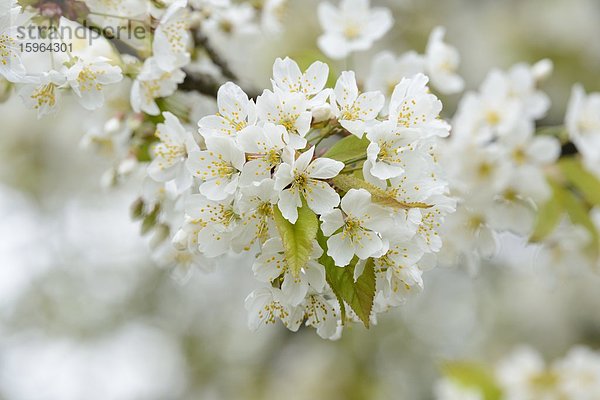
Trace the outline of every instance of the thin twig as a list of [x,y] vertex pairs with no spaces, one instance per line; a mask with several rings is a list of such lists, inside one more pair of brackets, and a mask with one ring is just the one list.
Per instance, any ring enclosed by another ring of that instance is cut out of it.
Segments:
[[218,90],[221,85],[215,78],[207,74],[194,74],[188,73],[185,79],[178,87],[178,89],[186,92],[193,91],[197,91],[202,94],[216,98]]
[[193,32],[196,38],[197,44],[201,45],[208,55],[214,64],[219,67],[223,76],[228,79],[232,81],[238,81],[238,77],[230,68],[228,64],[218,53],[211,45],[207,36],[203,34],[200,30],[194,30]]

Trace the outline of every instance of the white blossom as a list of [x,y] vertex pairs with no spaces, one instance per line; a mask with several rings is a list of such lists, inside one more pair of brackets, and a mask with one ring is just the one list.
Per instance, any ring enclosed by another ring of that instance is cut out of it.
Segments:
[[336,83],[333,94],[333,103],[332,101],[334,115],[338,118],[340,125],[359,138],[363,136],[368,127],[372,125],[383,106],[385,101],[384,96],[378,92],[368,92],[359,94],[359,92],[354,72],[350,71],[343,71]]
[[[189,219],[183,229],[188,229],[191,233],[197,236],[191,238],[193,244],[195,244],[200,252],[208,257],[216,257],[227,253],[232,247],[234,239],[240,235],[242,227],[241,215],[234,207],[233,200],[229,200],[220,202],[210,200],[201,194],[196,195],[190,195],[186,200],[185,205],[186,213]],[[241,251],[241,248],[237,247],[232,249],[237,252]]]
[[442,93],[447,94],[457,93],[463,90],[464,86],[464,80],[457,73],[457,69],[460,61],[460,57],[458,51],[444,42],[445,29],[442,27],[436,27],[431,33],[428,42],[425,55],[425,68],[431,80],[432,85]]
[[252,268],[256,277],[260,280],[266,282],[271,282],[283,275],[283,281],[281,285],[281,291],[282,297],[286,303],[296,306],[304,301],[310,288],[318,293],[322,292],[325,286],[325,270],[323,266],[316,261],[321,255],[323,251],[315,241],[313,244],[313,250],[310,259],[300,271],[292,271],[288,268],[288,264],[284,254],[284,248],[282,240],[276,237],[266,241]]
[[337,8],[328,2],[321,2],[318,7],[318,13],[319,21],[324,32],[318,39],[319,48],[328,56],[334,59],[341,59],[353,52],[367,50],[390,29],[393,23],[391,12],[386,8],[380,7],[370,8],[369,0],[342,0]]
[[412,79],[405,78],[395,87],[390,101],[389,110],[389,119],[396,122],[399,128],[407,129],[420,130],[422,137],[432,137],[434,136],[445,137],[449,135],[450,125],[438,117],[442,109],[442,103],[436,96],[430,93],[427,86],[428,78],[422,74],[417,74]]
[[204,116],[198,123],[200,134],[206,138],[212,136],[221,136],[234,138],[247,127],[256,124],[256,112],[254,103],[240,87],[231,82],[227,82],[219,88],[217,95],[218,113],[215,115]]
[[274,324],[280,319],[286,327],[293,331],[297,331],[302,321],[302,310],[297,307],[293,307],[285,303],[282,298],[282,294],[280,289],[269,287],[265,287],[256,290],[249,294],[245,301],[245,306],[249,316],[248,322],[249,326],[252,330],[256,330],[263,324],[267,325]]
[[600,354],[582,346],[578,346],[570,350],[566,356],[552,365],[552,369],[559,377],[558,390],[566,399],[591,400],[600,397]]
[[312,119],[312,115],[309,110],[309,102],[302,93],[284,91],[275,87],[274,91],[266,90],[256,99],[256,109],[258,117],[263,121],[284,126],[290,134],[289,139],[290,145],[297,149],[305,148],[306,144],[305,136],[310,129]]
[[104,87],[107,85],[116,84],[122,80],[121,68],[110,64],[107,59],[98,58],[89,62],[78,59],[65,72],[66,79],[68,84],[76,95],[80,104],[88,110],[94,110],[100,108],[104,103]]
[[152,49],[158,65],[164,71],[170,72],[185,66],[190,62],[190,57],[189,48],[191,44],[191,38],[188,29],[189,16],[186,6],[188,0],[177,0],[170,5],[162,17],[158,26],[154,33]]
[[42,73],[35,78],[34,82],[25,84],[20,89],[19,93],[25,105],[37,111],[38,118],[57,111],[60,102],[61,92],[61,88],[66,84],[66,77],[61,73],[52,69],[51,71]]
[[169,112],[162,113],[166,122],[157,125],[156,135],[161,141],[153,147],[154,158],[148,169],[148,174],[151,178],[161,182],[165,182],[174,180],[177,188],[180,193],[189,188],[193,184],[192,176],[186,166],[187,158],[189,154],[200,150],[198,145],[191,132],[186,129],[173,114]]
[[324,104],[329,93],[324,87],[327,81],[329,73],[329,69],[328,65],[320,61],[316,61],[309,66],[303,74],[297,63],[288,57],[283,59],[277,58],[273,66],[273,77],[272,79],[273,87],[288,92],[304,94],[309,103],[310,108],[321,106]]
[[288,134],[284,126],[267,123],[262,127],[252,126],[245,129],[238,135],[238,143],[247,155],[248,162],[243,167],[241,175],[240,182],[243,186],[254,182],[258,182],[271,177],[271,171],[277,167],[282,161],[282,155],[288,139]]
[[209,199],[215,201],[221,201],[233,195],[237,189],[239,181],[239,176],[245,161],[245,157],[244,153],[233,140],[227,138],[215,137],[206,138],[206,144],[207,150],[192,152],[189,156],[187,166],[192,174],[197,177],[203,182],[200,185],[200,193],[204,195]]
[[166,97],[174,93],[177,87],[185,79],[185,73],[180,70],[176,70],[169,72],[164,71],[160,69],[154,56],[146,60],[139,74],[135,80],[132,87],[130,99],[133,110],[137,112],[144,112],[151,115],[157,115],[161,112],[155,101],[157,98]]
[[339,327],[338,318],[339,313],[333,304],[334,300],[328,299],[322,294],[313,293],[309,294],[304,305],[304,312],[306,320],[306,325],[316,328],[316,332],[321,338],[328,339],[336,339],[341,328]]
[[386,96],[386,103],[382,112],[387,115],[387,111],[389,102],[389,98],[392,94],[397,84],[399,84],[403,78],[413,78],[416,74],[425,72],[425,62],[424,57],[413,51],[409,51],[397,57],[391,51],[382,51],[374,56],[371,65],[370,73],[366,80],[365,85],[366,89],[370,91],[378,91],[382,93]]
[[[354,255],[363,260],[369,257],[380,255],[386,251],[387,245],[378,233],[385,224],[388,217],[388,212],[371,202],[371,194],[363,189],[350,189],[341,200],[341,209],[336,209],[321,216],[323,234],[330,236],[327,242],[328,250],[327,254],[333,258],[337,266],[343,267],[349,264]],[[343,228],[341,232],[334,234],[339,228]]]
[[19,27],[24,27],[28,20],[28,15],[22,13],[21,7],[14,4],[10,4],[7,10],[3,10],[2,15],[0,15],[0,74],[10,82],[26,82],[29,80],[27,76],[27,69],[23,63],[20,45],[23,41],[19,33]]
[[387,121],[370,128],[367,134],[370,143],[367,149],[367,158],[363,167],[366,175],[372,176],[382,180],[398,177],[404,172],[403,161],[403,148],[410,149],[410,143],[406,138],[396,134],[396,123]]
[[344,167],[344,163],[326,158],[318,158],[311,162],[315,149],[312,147],[295,159],[292,151],[284,152],[283,162],[275,172],[275,189],[280,191],[278,206],[283,216],[294,224],[298,217],[297,208],[302,207],[302,198],[306,200],[307,205],[317,214],[321,214],[329,212],[340,203],[340,197],[331,186],[323,180],[334,178]]

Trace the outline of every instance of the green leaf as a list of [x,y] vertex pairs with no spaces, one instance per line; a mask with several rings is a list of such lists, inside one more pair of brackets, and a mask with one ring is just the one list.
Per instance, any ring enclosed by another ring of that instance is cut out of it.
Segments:
[[366,151],[370,141],[365,136],[361,139],[353,135],[344,138],[335,143],[323,156],[324,157],[329,158],[346,163],[347,162],[362,157],[366,157]]
[[578,159],[571,157],[560,159],[559,165],[565,177],[582,196],[586,201],[592,205],[600,205],[600,181],[591,173],[586,170]]
[[[578,196],[579,192],[575,193],[564,186],[564,182],[559,182],[549,178],[549,183],[552,189],[552,197],[538,210],[537,222],[530,240],[535,242],[544,240],[548,235],[552,233],[560,221],[561,217],[566,213],[569,217],[572,223],[584,227],[591,236],[592,239],[587,249],[594,258],[600,253],[600,235],[596,227],[589,214],[589,206],[582,197]],[[573,183],[573,179],[581,182],[585,182],[585,178],[573,176],[579,174],[577,165],[573,165],[573,161],[567,161],[564,163],[560,160],[561,169],[569,171],[568,175],[572,176],[572,179],[566,178]]]
[[347,192],[351,189],[365,189],[372,195],[372,201],[381,205],[396,208],[406,209],[415,208],[430,208],[431,206],[427,204],[418,202],[408,203],[402,202],[397,200],[392,193],[380,188],[365,181],[359,177],[353,174],[349,175],[339,175],[333,178],[332,181],[333,185],[342,192]]
[[130,207],[130,214],[132,219],[134,220],[138,220],[144,218],[144,202],[143,198],[139,197]]
[[487,369],[477,364],[470,362],[450,362],[444,364],[442,367],[443,374],[448,378],[458,384],[466,388],[477,389],[483,394],[485,400],[498,400],[502,397],[502,392],[495,380],[492,373]]
[[583,226],[590,234],[592,239],[588,248],[588,250],[594,254],[594,257],[598,255],[599,249],[599,234],[589,214],[589,210],[575,194],[566,189],[562,189],[561,196],[561,201],[571,220],[575,224]]
[[552,233],[560,221],[560,219],[564,211],[562,201],[561,203],[560,195],[557,191],[561,189],[555,184],[551,182],[550,183],[553,193],[550,199],[545,204],[540,207],[538,211],[536,225],[529,241],[538,242],[544,239],[551,233]]
[[319,229],[317,238],[324,251],[323,255],[319,261],[325,267],[326,273],[326,279],[337,298],[340,305],[342,316],[342,322],[345,322],[345,310],[344,301],[348,304],[357,315],[366,327],[369,328],[371,314],[376,287],[375,278],[374,264],[372,259],[368,259],[363,272],[356,282],[354,280],[354,271],[358,259],[355,257],[349,265],[343,268],[336,266],[334,261],[331,257],[327,255],[327,239]]
[[160,205],[156,204],[151,212],[144,217],[142,221],[141,228],[141,234],[144,235],[148,234],[151,230],[155,228],[158,222],[158,217],[160,213]]
[[285,255],[289,268],[294,276],[298,276],[301,269],[307,263],[313,248],[313,242],[316,237],[319,225],[317,217],[313,211],[307,206],[303,199],[303,206],[298,209],[298,220],[293,224],[284,218],[278,207],[274,206],[274,217],[276,225],[283,242]]

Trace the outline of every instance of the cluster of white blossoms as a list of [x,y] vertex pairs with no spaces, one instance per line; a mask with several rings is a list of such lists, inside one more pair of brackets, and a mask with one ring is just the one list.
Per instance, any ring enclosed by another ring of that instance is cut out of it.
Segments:
[[453,121],[453,134],[445,148],[444,159],[452,185],[453,194],[461,199],[457,212],[449,221],[444,232],[449,241],[444,249],[448,254],[447,263],[456,262],[456,256],[466,255],[469,262],[474,255],[491,256],[497,251],[496,232],[507,230],[525,236],[531,235],[536,217],[536,204],[540,205],[551,196],[551,190],[545,178],[544,168],[554,163],[560,154],[560,143],[556,137],[535,135],[535,121],[544,116],[550,105],[548,97],[536,87],[545,74],[540,72],[547,62],[543,61],[533,67],[522,64],[516,65],[507,72],[496,70],[490,72],[478,91],[466,93],[460,103]]
[[[301,323],[315,327],[319,335],[326,338],[336,337],[345,319],[355,317],[368,324],[377,313],[402,303],[407,294],[423,287],[421,264],[429,265],[428,255],[439,251],[441,247],[438,230],[445,216],[453,210],[453,201],[447,197],[448,188],[439,173],[436,157],[438,138],[449,135],[449,125],[439,118],[442,104],[428,89],[426,76],[419,74],[398,84],[391,97],[388,116],[379,116],[386,99],[380,92],[360,93],[353,71],[342,72],[333,89],[325,87],[329,73],[328,65],[316,61],[304,73],[292,59],[276,59],[273,69],[272,90],[266,90],[253,101],[234,83],[225,83],[217,95],[218,113],[200,118],[198,136],[186,128],[170,113],[164,113],[165,122],[158,125],[158,141],[153,150],[154,158],[148,169],[149,176],[176,196],[172,204],[182,204],[183,221],[179,229],[173,229],[172,241],[181,259],[184,252],[191,263],[197,255],[199,264],[229,253],[246,251],[258,254],[252,268],[256,278],[266,285],[247,296],[246,304],[252,327],[281,320],[290,330],[297,330]],[[355,293],[366,298],[362,302],[354,298]],[[352,311],[342,312],[345,301]]]
[[[329,65],[316,60],[304,72],[289,58],[275,60],[271,88],[255,94],[227,63],[241,48],[233,44],[237,37],[246,51],[256,32],[279,33],[289,1],[170,0],[20,2],[0,0],[0,86],[2,99],[15,88],[39,117],[58,110],[61,94],[71,93],[87,111],[85,142],[115,158],[105,181],[115,185],[139,170],[147,175],[141,198],[133,205],[134,216],[142,220],[142,233],[153,232],[154,257],[183,280],[196,268],[213,269],[221,256],[244,252],[257,255],[251,271],[263,286],[249,295],[246,301],[251,327],[280,320],[293,331],[303,323],[314,326],[321,337],[336,338],[348,319],[375,324],[377,314],[404,302],[407,295],[423,288],[422,271],[438,264],[478,266],[480,258],[496,254],[499,232],[512,232],[527,241],[542,243],[539,261],[569,269],[571,265],[598,262],[600,249],[600,94],[587,95],[579,85],[574,87],[564,127],[539,127],[551,104],[539,85],[551,74],[552,64],[547,59],[532,65],[518,64],[507,71],[492,70],[478,90],[465,92],[453,117],[441,116],[442,104],[434,93],[446,95],[462,93],[465,83],[458,73],[460,54],[444,40],[445,30],[439,26],[432,31],[423,54],[411,51],[398,56],[387,50],[374,55],[368,76],[344,70],[329,88]],[[316,44],[327,57],[350,64],[354,53],[370,49],[394,25],[390,9],[372,6],[368,0],[341,0],[338,5],[320,2],[315,13],[323,31]],[[84,39],[61,37],[46,38],[67,52],[23,52],[21,27],[83,28],[81,21],[101,29]],[[131,35],[113,36],[116,28],[123,28]]]
[[[19,93],[26,105],[37,111],[38,117],[54,112],[58,106],[61,92],[67,90],[73,93],[79,102],[85,109],[94,110],[101,107],[104,103],[104,91],[106,86],[116,84],[122,80],[122,73],[119,67],[111,64],[107,58],[98,56],[81,56],[70,53],[56,56],[56,60],[52,59],[53,67],[38,73],[33,73],[29,70],[36,65],[37,60],[32,60],[25,62],[22,49],[25,39],[22,28],[28,27],[34,14],[23,11],[22,7],[12,0],[4,0],[2,6],[6,11],[0,18],[0,75],[13,84],[19,84],[20,88]],[[48,39],[49,43],[42,41],[36,45],[53,45],[52,41]]]
[[[440,262],[450,265],[465,263],[472,268],[478,265],[480,257],[492,257],[498,251],[498,233],[509,232],[534,242],[543,243],[538,255],[538,261],[546,266],[554,266],[563,271],[573,270],[573,266],[590,265],[597,261],[597,251],[588,249],[597,247],[597,229],[590,219],[587,202],[594,204],[593,193],[598,183],[592,179],[584,181],[576,175],[587,173],[580,168],[578,159],[568,157],[560,160],[562,140],[570,138],[577,147],[589,172],[593,174],[600,135],[593,127],[599,108],[593,102],[594,94],[587,100],[579,85],[575,87],[566,119],[567,133],[535,128],[538,121],[545,116],[550,106],[550,99],[539,88],[540,83],[551,75],[552,63],[548,60],[543,60],[533,65],[517,64],[507,71],[493,70],[488,75],[477,92],[466,92],[461,100],[452,122],[452,134],[442,152],[441,163],[448,175],[452,194],[458,201],[457,212],[449,217],[441,232],[445,242]],[[565,190],[565,186],[577,188],[575,194]],[[584,204],[578,204],[579,195],[585,199]]]
[[[397,57],[391,52],[386,50],[375,55],[371,64],[371,71],[364,84],[368,90],[378,90],[384,93],[391,94],[396,84],[404,78],[411,78],[420,73],[426,74],[430,79],[431,86],[443,94],[452,94],[460,92],[464,89],[464,79],[456,72],[459,66],[460,58],[458,51],[453,47],[444,42],[445,31],[444,27],[436,27],[430,34],[425,54],[419,54],[414,51],[409,51]],[[387,104],[383,111],[387,113]]]
[[[72,92],[86,110],[97,110],[104,105],[106,86],[121,82],[125,76],[130,89],[130,101],[133,112],[157,115],[162,113],[155,100],[173,95],[186,76],[184,66],[193,71],[212,71],[205,56],[192,61],[193,38],[192,28],[196,29],[196,35],[214,37],[244,35],[258,31],[256,10],[248,3],[234,4],[227,0],[197,1],[178,0],[166,2],[156,2],[148,0],[132,0],[126,2],[87,0],[83,3],[77,1],[55,2],[23,8],[14,0],[2,0],[2,14],[0,18],[0,76],[19,87],[20,95],[27,106],[37,111],[39,117],[56,112],[60,106],[61,93]],[[265,29],[280,30],[279,22],[286,6],[286,0],[271,0],[264,3],[260,17]],[[120,55],[105,39],[114,39],[131,50]],[[73,8],[77,11],[76,20],[66,18]],[[38,14],[48,19],[42,23]],[[79,24],[83,19],[86,29]],[[113,37],[115,31],[121,35]],[[87,30],[85,35],[80,32]]]
[[[475,374],[476,368],[461,368],[460,364],[455,368],[449,367],[447,376],[440,380],[436,386],[436,400],[482,400],[491,397],[503,400],[529,399],[568,400],[591,400],[600,398],[600,354],[582,346],[572,348],[564,358],[556,360],[548,366],[540,354],[530,347],[523,346],[516,349],[505,357],[498,361],[492,371],[486,379],[481,378],[487,374],[481,371]],[[463,374],[452,374],[461,369]],[[472,375],[464,371],[473,371]]]

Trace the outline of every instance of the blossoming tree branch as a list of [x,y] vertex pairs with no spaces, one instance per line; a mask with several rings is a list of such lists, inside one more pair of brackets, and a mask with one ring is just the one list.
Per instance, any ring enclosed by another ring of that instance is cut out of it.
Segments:
[[[185,279],[194,269],[209,270],[218,266],[219,259],[233,252],[255,255],[249,264],[258,286],[245,300],[251,328],[280,321],[292,331],[311,325],[322,338],[338,338],[347,323],[375,324],[378,314],[404,303],[411,294],[423,289],[423,272],[438,265],[465,265],[475,268],[482,257],[493,257],[498,247],[497,234],[510,231],[540,247],[539,260],[562,271],[574,265],[598,266],[600,215],[600,94],[587,95],[582,87],[575,85],[563,127],[539,127],[551,104],[540,84],[552,74],[551,61],[491,71],[478,90],[464,92],[455,116],[444,115],[438,95],[461,94],[465,85],[459,73],[459,51],[445,42],[445,29],[434,28],[423,54],[412,51],[398,55],[386,49],[372,57],[370,74],[362,76],[339,67],[372,47],[394,25],[391,11],[370,5],[369,0],[343,0],[337,5],[322,1],[315,12],[323,31],[317,42],[324,59],[300,65],[288,56],[274,60],[270,86],[262,91],[243,83],[228,63],[228,46],[218,46],[230,37],[285,30],[280,18],[292,0],[268,0],[261,2],[231,2],[227,0],[33,1],[2,0],[0,23],[0,73],[4,99],[16,92],[40,118],[59,110],[64,95],[76,99],[84,109],[96,111],[83,143],[111,157],[115,165],[104,178],[108,184],[122,184],[138,170],[145,174],[145,183],[131,210],[150,239],[156,261],[171,269],[176,279]],[[70,34],[83,27],[89,30],[89,38],[79,39]],[[31,39],[23,32],[46,32]]]

